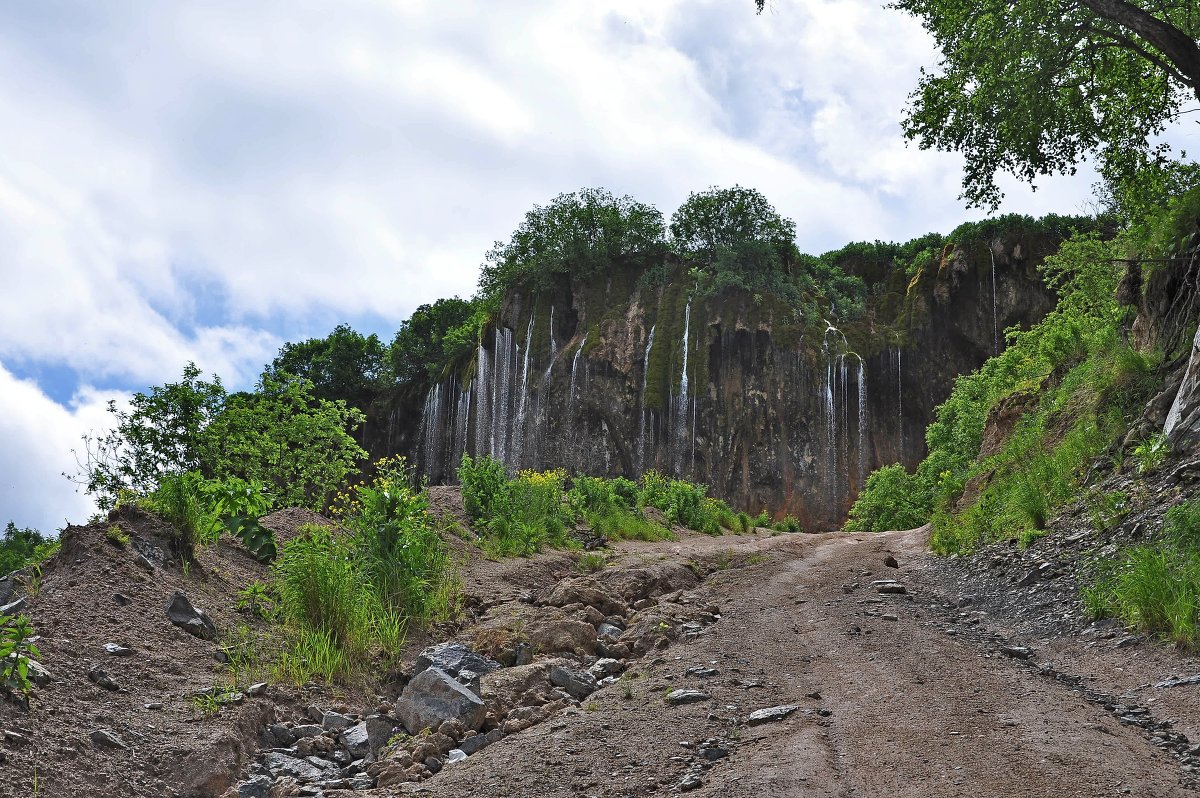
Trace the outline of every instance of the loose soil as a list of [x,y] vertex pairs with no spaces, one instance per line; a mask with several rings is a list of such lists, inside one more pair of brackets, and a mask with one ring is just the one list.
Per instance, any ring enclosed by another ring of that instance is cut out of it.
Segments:
[[[923,530],[876,535],[682,536],[677,541],[617,544],[606,568],[618,571],[690,563],[703,581],[668,597],[674,604],[718,610],[720,618],[630,660],[626,677],[525,731],[511,735],[424,781],[359,792],[327,791],[325,796],[636,796],[666,794],[721,796],[1180,796],[1197,792],[1187,762],[1169,749],[1161,727],[1122,721],[1122,706],[1138,705],[1177,734],[1200,740],[1200,686],[1154,687],[1166,677],[1200,671],[1196,660],[1151,641],[1101,635],[1082,623],[1039,626],[1034,640],[1021,620],[1037,606],[1019,603],[960,606],[972,586],[952,563],[930,557]],[[53,682],[35,693],[30,712],[0,704],[0,727],[28,739],[0,746],[0,797],[34,795],[61,796],[220,795],[243,774],[257,753],[259,730],[271,720],[301,720],[306,704],[364,712],[381,698],[362,690],[272,686],[267,695],[205,716],[188,696],[221,682],[227,671],[214,657],[219,645],[192,637],[168,623],[164,611],[173,590],[183,590],[225,630],[246,619],[233,611],[234,593],[264,572],[235,542],[209,548],[185,576],[155,535],[152,517],[116,518],[137,544],[120,548],[103,539],[104,525],[70,530],[61,553],[42,576],[29,606]],[[456,539],[467,596],[465,626],[412,637],[410,654],[434,638],[472,639],[472,624],[502,602],[540,603],[563,578],[578,576],[575,556],[555,551],[524,560],[488,561],[469,542]],[[748,726],[750,712],[782,704],[798,707],[784,720]],[[670,707],[664,695],[675,688],[697,688],[711,697],[698,703]],[[129,743],[127,751],[96,748],[88,734],[103,727]],[[99,663],[122,688],[110,693],[87,680],[88,669]],[[106,641],[129,645],[136,655],[117,659],[103,653]],[[872,582],[893,579],[905,585],[904,594],[880,594]],[[705,746],[729,754],[710,762],[698,753]],[[298,517],[282,516],[276,526],[304,523]],[[707,676],[687,675],[697,666],[717,671]]]

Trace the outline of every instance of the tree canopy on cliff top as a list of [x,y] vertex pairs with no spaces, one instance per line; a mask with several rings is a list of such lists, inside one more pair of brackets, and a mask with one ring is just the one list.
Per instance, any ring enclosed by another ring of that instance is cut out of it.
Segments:
[[[1168,147],[1151,141],[1200,97],[1200,7],[1192,0],[897,0],[891,6],[915,15],[934,39],[943,57],[933,71],[923,71],[903,123],[905,135],[921,147],[961,152],[966,158],[962,195],[971,205],[996,207],[1002,196],[995,175],[1004,171],[1032,184],[1041,175],[1074,172],[1079,161],[1097,156],[1108,183],[1121,185],[1149,166],[1170,160]],[[766,0],[755,0],[760,13]]]

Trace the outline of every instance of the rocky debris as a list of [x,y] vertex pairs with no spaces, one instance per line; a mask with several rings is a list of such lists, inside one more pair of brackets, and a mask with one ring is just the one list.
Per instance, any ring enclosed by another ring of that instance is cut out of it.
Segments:
[[88,679],[103,689],[111,691],[118,691],[120,688],[118,684],[104,669],[97,665],[95,665],[88,670],[87,675]]
[[23,596],[0,607],[0,616],[10,616],[15,615],[25,610],[28,602],[26,597]]
[[1004,655],[1015,659],[1024,660],[1029,660],[1034,654],[1033,650],[1027,647],[1015,645],[1003,645],[998,648],[999,652]]
[[315,782],[324,780],[337,768],[334,763],[321,760],[316,760],[329,767],[323,767],[314,763],[315,756],[303,759],[278,752],[269,752],[263,758],[263,763],[275,777],[288,776],[303,782]]
[[462,642],[450,641],[427,648],[417,658],[413,675],[420,673],[430,667],[436,667],[456,678],[461,678],[463,674],[468,672],[473,675],[463,680],[468,683],[501,668],[501,663],[478,654]]
[[334,712],[323,712],[321,720],[321,728],[326,731],[337,731],[345,729],[355,725],[355,719],[342,714]]
[[117,734],[105,729],[98,729],[91,732],[89,737],[93,744],[100,748],[105,748],[117,750],[122,750],[127,749],[127,745]]
[[132,649],[115,643],[105,643],[104,648],[106,653],[112,656],[121,657],[125,657],[130,656],[134,653]]
[[779,705],[754,711],[746,718],[746,726],[755,726],[767,723],[781,721],[800,709],[800,705]]
[[894,580],[877,580],[872,583],[878,593],[883,594],[901,595],[907,593],[907,589],[905,585]]
[[359,723],[342,731],[338,738],[341,745],[356,759],[373,759],[385,747],[395,731],[396,725],[391,718],[383,715],[371,715]]
[[238,786],[237,791],[237,798],[269,798],[273,784],[272,779],[265,775],[260,775],[252,778]]
[[481,750],[488,745],[503,739],[503,731],[496,729],[485,734],[477,733],[469,735],[462,740],[459,749],[469,756],[474,754]]
[[613,624],[606,622],[601,622],[596,628],[598,637],[603,640],[609,642],[618,642],[624,630]]
[[624,671],[626,666],[623,661],[613,658],[601,658],[589,667],[588,672],[596,679],[601,679],[616,676]]
[[571,669],[557,665],[550,668],[549,677],[551,684],[564,690],[575,699],[580,700],[584,699],[597,689],[596,679],[588,672]]
[[11,574],[0,579],[0,605],[3,605],[11,601],[16,591],[17,583],[16,574]]
[[180,591],[175,591],[166,611],[167,616],[172,623],[193,635],[205,640],[214,640],[217,634],[215,626],[211,618],[204,612],[194,607],[188,597]]
[[666,703],[671,706],[677,706],[711,700],[711,696],[703,691],[692,689],[681,689],[672,690],[666,694],[665,699]]
[[410,681],[397,701],[394,710],[401,723],[410,734],[415,734],[426,728],[435,728],[447,720],[458,720],[466,729],[477,729],[483,721],[487,709],[480,697],[440,668],[430,667],[418,674]]
[[1157,689],[1163,689],[1200,684],[1200,674],[1187,677],[1169,677],[1153,685]]
[[703,786],[704,782],[700,773],[692,771],[685,774],[678,784],[678,789],[682,792],[686,792],[697,789]]
[[713,667],[695,666],[691,666],[685,672],[685,676],[689,676],[701,678],[709,678],[719,675],[719,670]]
[[899,564],[895,557],[889,554],[883,558],[883,563],[886,567],[893,568],[899,568]]

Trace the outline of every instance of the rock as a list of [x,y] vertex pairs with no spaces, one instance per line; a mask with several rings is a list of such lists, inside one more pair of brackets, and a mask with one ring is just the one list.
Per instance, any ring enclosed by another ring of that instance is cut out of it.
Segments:
[[685,792],[697,789],[703,785],[703,779],[698,773],[692,772],[688,772],[681,780],[678,785],[678,789],[682,792]]
[[898,562],[895,557],[889,554],[883,560],[884,566],[891,568],[898,568],[899,566]]
[[[477,733],[467,737],[461,743],[458,748],[468,755],[473,755],[496,740],[492,739],[493,732],[486,735]],[[497,740],[502,735],[497,734]],[[499,733],[499,730],[494,731]]]
[[688,668],[685,673],[686,676],[691,676],[701,678],[709,678],[719,674],[719,670],[711,667],[694,666]]
[[546,617],[531,622],[527,629],[529,643],[533,650],[548,654],[565,653],[587,656],[593,655],[597,649],[597,632],[595,627],[585,622],[569,618],[557,619]]
[[362,722],[342,731],[339,736],[339,742],[356,759],[374,758],[386,745],[391,738],[394,726],[390,718],[379,715],[372,715]]
[[304,724],[292,727],[291,731],[296,739],[301,739],[311,737],[321,736],[325,731],[322,726],[314,724]]
[[0,736],[6,744],[16,747],[26,745],[30,742],[29,737],[25,734],[9,729],[0,730]]
[[270,798],[270,794],[272,786],[272,779],[267,776],[259,775],[238,786],[238,798]]
[[131,656],[134,653],[132,649],[115,643],[106,643],[104,646],[106,653],[112,656],[123,657]]
[[118,684],[109,675],[106,671],[99,666],[93,666],[87,673],[88,679],[103,689],[111,691],[117,691],[120,689]]
[[469,671],[481,677],[501,668],[501,664],[477,653],[461,642],[452,641],[439,644],[426,649],[417,657],[414,676],[430,667],[435,667],[457,678],[465,671]]
[[186,595],[177,590],[173,595],[170,603],[167,608],[167,616],[171,622],[193,635],[205,640],[213,640],[216,636],[216,628],[210,617],[201,610],[194,607]]
[[1169,677],[1153,685],[1157,689],[1164,689],[1182,686],[1186,686],[1200,684],[1200,674],[1187,677]]
[[598,679],[610,676],[618,675],[623,672],[625,666],[620,660],[612,658],[600,658],[587,670],[593,677]]
[[1034,654],[1033,650],[1027,647],[1019,646],[1002,646],[998,649],[1001,654],[1016,659],[1026,660],[1030,659]]
[[601,587],[593,577],[581,577],[573,579],[564,579],[557,585],[545,601],[547,605],[562,607],[572,604],[582,604],[593,607],[604,615],[628,615],[630,609],[622,600]]
[[127,606],[131,603],[131,599],[127,596],[119,592],[112,594],[112,600],[119,606]]
[[153,573],[154,569],[153,563],[144,555],[139,553],[135,555],[134,560],[139,566],[149,573]]
[[103,748],[124,750],[128,747],[124,741],[114,733],[108,730],[102,729],[98,729],[91,732],[89,735],[90,740],[98,747]]
[[338,731],[349,728],[355,725],[356,721],[354,719],[342,714],[334,712],[325,712],[322,717],[321,724],[322,729],[329,731]]
[[753,711],[746,721],[746,726],[755,726],[771,722],[776,722],[784,719],[800,709],[800,705],[781,705]]
[[665,700],[668,705],[677,706],[710,700],[712,696],[701,691],[692,689],[675,689],[666,694]]
[[597,627],[597,637],[610,643],[614,643],[618,641],[623,633],[622,629],[612,624],[605,622],[601,622]]
[[0,616],[10,616],[15,615],[25,610],[27,606],[27,597],[23,596],[0,607]]
[[16,589],[16,579],[10,575],[0,579],[0,606],[11,601]]
[[876,582],[876,589],[879,594],[906,594],[907,591],[905,585],[892,581]]
[[466,752],[460,749],[451,749],[448,753],[445,765],[452,765],[466,760],[468,756]]
[[265,695],[268,687],[268,683],[263,682],[249,685],[246,691],[246,694],[251,697],[259,697]]
[[36,660],[28,659],[29,677],[37,686],[44,687],[48,685],[52,679],[50,672]]
[[486,706],[477,695],[454,679],[451,675],[436,667],[429,667],[414,677],[405,688],[395,706],[395,713],[409,734],[415,734],[426,728],[438,728],[443,721],[451,719],[458,720],[465,729],[477,729],[486,715]]
[[423,763],[430,773],[435,775],[441,771],[443,764],[442,760],[437,757],[431,756],[422,761]]
[[289,776],[303,782],[315,782],[323,779],[326,771],[318,767],[308,760],[298,758],[277,752],[270,752],[263,757],[262,761],[274,777]]
[[553,666],[550,670],[549,677],[551,684],[566,690],[572,697],[581,700],[589,695],[597,689],[595,678],[588,672],[569,669],[562,666]]
[[885,621],[891,621],[893,622],[898,621],[898,616],[894,614],[886,613],[881,615],[881,619]]

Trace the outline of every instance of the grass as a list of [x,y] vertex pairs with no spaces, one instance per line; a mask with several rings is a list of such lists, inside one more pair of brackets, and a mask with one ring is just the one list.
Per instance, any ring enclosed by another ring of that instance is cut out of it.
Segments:
[[1095,581],[1083,590],[1082,598],[1085,608],[1095,617],[1115,616],[1131,628],[1169,640],[1184,648],[1195,649],[1200,642],[1197,624],[1200,620],[1200,501],[1189,501],[1174,507],[1166,514],[1162,538],[1154,543],[1127,548],[1115,558],[1100,564]]
[[608,560],[605,554],[597,552],[587,552],[580,555],[576,563],[576,569],[582,573],[593,573],[604,569],[608,564]]
[[105,532],[105,537],[107,541],[119,547],[126,547],[130,542],[130,536],[122,530],[118,524],[113,524],[108,526]]

